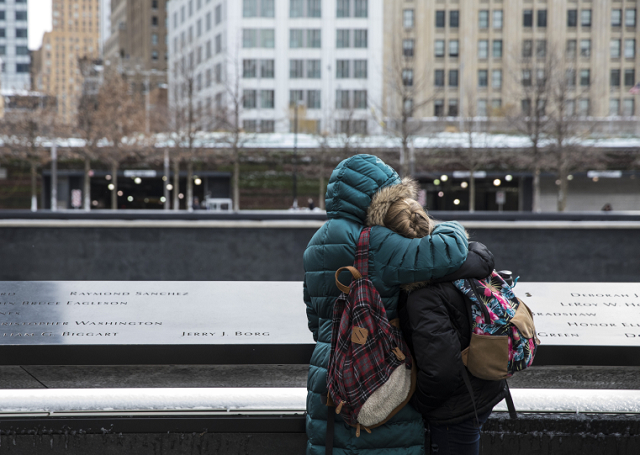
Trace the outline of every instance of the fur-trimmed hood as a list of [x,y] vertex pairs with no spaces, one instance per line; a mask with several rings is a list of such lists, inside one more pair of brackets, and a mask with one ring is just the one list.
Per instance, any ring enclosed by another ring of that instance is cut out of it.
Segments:
[[368,226],[384,226],[384,219],[391,205],[398,200],[408,198],[413,199],[417,199],[419,187],[418,182],[405,176],[399,184],[388,186],[381,189],[373,196],[371,203],[368,209],[366,222]]

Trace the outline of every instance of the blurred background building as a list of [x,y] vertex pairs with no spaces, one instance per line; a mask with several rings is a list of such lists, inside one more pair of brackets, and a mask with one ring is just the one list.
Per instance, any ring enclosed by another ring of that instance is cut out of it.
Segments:
[[98,58],[99,54],[100,22],[100,0],[52,0],[52,31],[44,34],[41,50],[36,51],[37,66],[33,69],[34,90],[57,97],[57,108],[58,118],[62,123],[73,124],[76,120],[77,107],[82,91],[83,80],[78,63],[81,58]]
[[196,113],[217,112],[222,116],[233,117],[237,113],[239,124],[234,127],[257,132],[292,132],[293,106],[298,106],[302,129],[313,133],[325,130],[360,134],[380,132],[376,121],[370,114],[370,109],[381,107],[382,86],[383,0],[358,0],[343,2],[312,0],[256,0],[234,1],[172,0],[169,4],[169,102],[173,107],[184,101],[191,85]]
[[30,77],[29,73],[30,63],[30,55],[28,47],[27,6],[27,0],[16,0],[0,4],[0,57],[2,61],[2,70],[0,74],[0,85],[3,89],[14,90],[28,90],[30,86]]

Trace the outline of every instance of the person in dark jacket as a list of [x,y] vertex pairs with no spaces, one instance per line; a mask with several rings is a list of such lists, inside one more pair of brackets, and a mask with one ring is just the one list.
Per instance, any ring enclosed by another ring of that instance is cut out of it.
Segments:
[[[457,271],[443,277],[403,286],[405,293],[399,304],[399,313],[402,329],[418,368],[417,387],[411,403],[422,415],[430,431],[432,454],[478,454],[481,425],[487,420],[494,406],[506,396],[506,382],[482,380],[468,373],[475,401],[476,410],[463,378],[461,352],[469,345],[472,332],[470,310],[462,293],[451,282],[463,278],[485,278],[490,275],[494,267],[494,256],[482,243],[470,242],[467,259]],[[390,207],[385,220],[385,226],[409,238],[419,238],[430,233],[434,225],[420,205],[415,200],[405,199],[395,203]]]

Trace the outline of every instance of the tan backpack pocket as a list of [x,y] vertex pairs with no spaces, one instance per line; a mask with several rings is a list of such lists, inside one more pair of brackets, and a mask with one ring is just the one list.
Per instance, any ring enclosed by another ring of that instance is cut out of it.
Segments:
[[510,321],[518,328],[521,333],[525,338],[530,339],[534,337],[536,333],[535,327],[532,314],[530,310],[524,303],[521,299],[520,304],[517,309],[515,315]]
[[508,336],[479,335],[472,333],[469,347],[461,352],[463,362],[471,374],[481,379],[490,380],[498,380],[508,378],[508,371],[507,369],[509,360],[508,345]]

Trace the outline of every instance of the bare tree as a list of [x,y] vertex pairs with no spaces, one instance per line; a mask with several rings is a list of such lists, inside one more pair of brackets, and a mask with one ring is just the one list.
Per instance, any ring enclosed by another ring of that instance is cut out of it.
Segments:
[[22,96],[15,98],[15,106],[11,106],[12,112],[6,112],[1,126],[5,147],[10,156],[29,163],[31,179],[31,211],[37,210],[37,178],[38,168],[50,160],[48,147],[55,137],[56,133],[61,131],[61,125],[56,122],[56,108],[50,97],[42,96]]
[[[410,175],[410,154],[413,141],[416,135],[427,132],[425,126],[416,116],[421,113],[434,100],[437,93],[431,87],[425,70],[417,65],[413,37],[402,24],[399,30],[395,26],[403,22],[390,19],[386,22],[392,29],[388,31],[391,42],[391,51],[388,57],[389,64],[387,65],[383,76],[386,94],[383,106],[379,110],[383,117],[380,122],[384,124],[387,133],[397,138],[400,143],[400,172],[402,176]],[[402,14],[399,10],[395,7],[392,14]]]
[[117,210],[118,170],[122,162],[144,150],[146,145],[146,139],[143,133],[145,125],[145,115],[144,104],[139,95],[131,93],[129,84],[122,76],[114,72],[105,73],[105,79],[97,95],[97,119],[100,126],[100,135],[106,140],[108,144],[98,149],[102,161],[109,163],[111,170],[112,183],[111,206],[113,210]]

